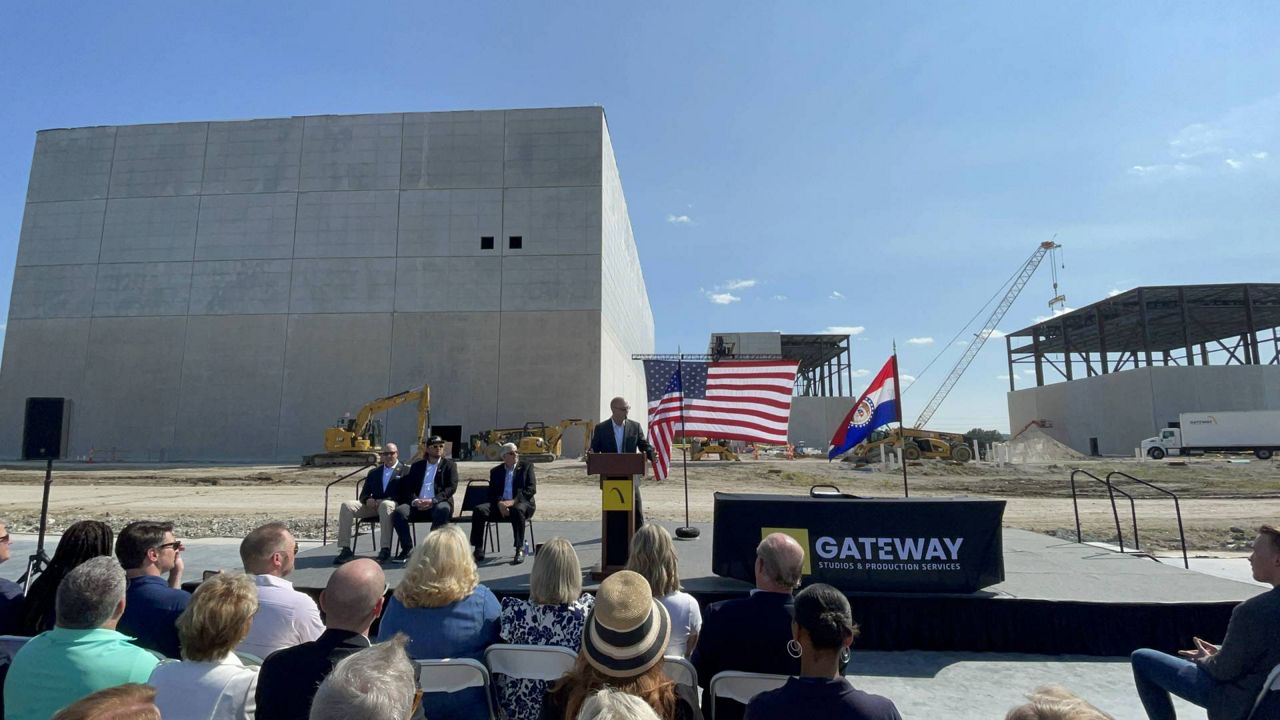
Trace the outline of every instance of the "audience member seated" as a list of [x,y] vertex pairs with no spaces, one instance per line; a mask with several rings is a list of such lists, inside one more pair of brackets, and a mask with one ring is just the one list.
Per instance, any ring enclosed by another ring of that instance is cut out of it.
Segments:
[[134,637],[139,646],[159,652],[170,658],[181,657],[176,622],[191,600],[191,594],[180,588],[183,574],[182,543],[176,540],[171,522],[137,521],[125,526],[116,539],[115,555],[125,570],[128,583],[126,611],[119,624],[118,631]]
[[[499,641],[498,623],[501,607],[489,588],[478,584],[478,576],[464,532],[455,524],[431,532],[412,553],[402,579],[389,602],[380,624],[379,639],[384,640],[398,633],[405,633],[409,638],[408,654],[415,659],[468,658],[483,661],[484,649]],[[426,693],[421,704],[428,718],[488,718],[488,705],[482,688],[473,688],[455,693]]]
[[[22,586],[10,580],[0,578],[0,635],[20,635],[22,608],[24,599]],[[9,560],[11,552],[11,538],[6,525],[0,521],[0,565]]]
[[319,604],[324,613],[326,630],[317,640],[277,651],[264,660],[259,676],[257,691],[257,711],[259,717],[275,720],[306,720],[310,712],[313,698],[319,685],[341,659],[370,646],[368,635],[370,627],[382,610],[386,586],[385,574],[380,566],[371,559],[359,559],[346,564],[331,575],[325,589],[320,595]]
[[[394,443],[387,443],[380,454],[383,463],[369,472],[361,487],[358,500],[342,502],[339,509],[338,543],[340,551],[333,563],[340,565],[353,559],[352,532],[357,519],[378,517],[380,548],[378,562],[390,560],[392,529],[400,530],[396,517],[397,498],[401,495],[401,480],[409,468],[399,461],[398,448]],[[407,532],[399,532],[401,555],[406,555],[412,544]]]
[[653,709],[639,697],[606,687],[587,698],[575,720],[660,720]]
[[259,668],[245,666],[233,650],[247,633],[258,606],[257,589],[252,579],[240,573],[219,573],[206,580],[197,588],[188,607],[178,619],[183,662],[163,662],[154,670],[148,683],[158,690],[157,704],[166,720],[186,718],[193,720],[252,720],[255,716],[255,695]]
[[1029,702],[1011,709],[1007,714],[1005,720],[1115,720],[1112,716],[1102,711],[1060,686],[1045,686],[1036,689],[1027,696]]
[[1280,567],[1280,530],[1264,524],[1259,530],[1249,559],[1254,580],[1272,585],[1272,589],[1243,602],[1233,610],[1223,642],[1219,647],[1195,637],[1195,649],[1179,651],[1181,658],[1148,649],[1139,649],[1130,656],[1138,694],[1149,718],[1153,720],[1171,720],[1175,717],[1170,692],[1206,709],[1211,720],[1243,720],[1250,712],[1270,671],[1280,664]]
[[51,720],[161,720],[161,714],[155,703],[156,691],[152,686],[136,683],[130,683],[100,690],[60,710]]
[[[582,576],[579,559],[572,545],[564,538],[556,537],[544,544],[535,556],[529,582],[529,600],[512,597],[503,597],[500,621],[501,642],[515,644],[560,646],[576,651],[581,647],[582,633],[587,616],[594,603],[594,597],[581,591]],[[539,717],[542,701],[549,684],[545,681],[510,678],[504,675],[494,675],[493,680],[499,705],[508,720],[535,720]]]
[[325,631],[318,608],[310,596],[294,589],[292,583],[285,579],[293,571],[298,550],[298,543],[283,523],[270,523],[252,530],[241,543],[240,554],[245,572],[253,575],[258,589],[259,608],[249,633],[236,649],[263,659],[277,650],[317,639]]
[[487,522],[512,524],[514,551],[513,564],[521,564],[524,560],[524,543],[526,521],[531,518],[535,510],[536,479],[534,467],[528,463],[519,463],[518,447],[513,442],[501,445],[503,462],[490,470],[487,502],[473,507],[470,538],[476,562],[483,562],[485,558],[484,545],[484,530]]
[[700,607],[694,598],[680,589],[677,559],[671,536],[665,528],[651,523],[638,529],[632,539],[626,568],[640,574],[649,583],[654,595],[668,610],[672,623],[671,639],[665,654],[688,658],[696,647],[702,622]]
[[[756,589],[747,597],[721,601],[708,606],[697,646],[694,650],[691,660],[697,671],[699,684],[706,690],[713,675],[726,670],[788,675],[798,675],[801,662],[786,651],[792,639],[790,606],[793,592],[801,580],[804,562],[804,549],[791,536],[776,532],[766,537],[757,547],[754,571]],[[717,720],[737,720],[742,717],[743,705],[727,700],[716,709]],[[710,708],[710,693],[703,693],[703,706]]]
[[119,563],[113,557],[96,557],[85,561],[66,575],[59,587],[56,598],[56,626],[27,642],[15,656],[4,686],[5,720],[47,720],[60,709],[98,690],[126,683],[145,683],[159,661],[153,654],[131,643],[130,638],[114,630],[126,606],[126,577]]
[[670,638],[670,619],[665,606],[653,598],[653,593],[643,577],[633,571],[623,570],[608,577],[600,584],[594,608],[589,616],[584,632],[582,645],[573,669],[554,684],[544,699],[540,717],[544,720],[574,720],[589,697],[606,686],[641,698],[664,720],[702,719],[695,693],[685,686],[678,686],[665,675],[662,660]]
[[57,544],[52,558],[45,570],[38,575],[30,585],[24,602],[22,623],[19,635],[32,636],[53,628],[55,624],[56,592],[63,578],[72,570],[90,558],[112,555],[114,534],[110,526],[103,522],[92,520],[83,520],[73,524],[66,529]]
[[[415,669],[405,651],[405,637],[399,636],[354,653],[341,660],[319,686],[309,716],[310,720],[398,720],[416,716],[416,705],[420,697],[416,689]],[[450,716],[441,715],[430,717],[443,719]]]
[[850,605],[844,594],[829,585],[818,583],[808,587],[796,596],[792,610],[794,618],[792,625],[793,641],[787,651],[799,656],[801,667],[799,677],[791,677],[783,687],[756,696],[746,707],[745,720],[792,720],[798,708],[808,715],[826,720],[901,720],[901,716],[891,700],[855,689],[841,671],[849,658],[851,644],[860,631],[853,620]]

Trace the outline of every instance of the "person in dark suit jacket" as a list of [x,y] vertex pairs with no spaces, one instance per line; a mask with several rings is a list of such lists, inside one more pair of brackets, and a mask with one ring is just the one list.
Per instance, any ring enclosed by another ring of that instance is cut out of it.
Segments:
[[476,561],[481,562],[485,559],[484,546],[484,529],[487,522],[511,522],[515,548],[513,564],[521,564],[524,559],[524,542],[525,524],[535,511],[536,476],[533,466],[527,463],[520,463],[518,449],[514,443],[507,443],[502,446],[502,463],[491,469],[489,475],[488,502],[473,508],[471,534],[470,540]]
[[[756,589],[747,597],[712,603],[703,614],[703,624],[697,645],[691,658],[700,684],[705,690],[716,673],[728,670],[798,676],[800,669],[798,646],[792,644],[791,617],[792,593],[801,581],[804,562],[804,550],[796,540],[782,533],[772,533],[758,544],[755,571]],[[721,701],[714,713],[717,719],[739,720],[743,716],[744,705],[730,701]],[[708,692],[704,694],[703,707],[710,710],[712,701]]]
[[381,568],[370,559],[362,559],[345,565],[332,573],[318,603],[325,613],[326,629],[318,639],[272,653],[263,663],[258,677],[256,693],[257,716],[274,720],[307,720],[318,686],[342,658],[370,646],[369,628],[382,609],[386,588],[385,576]]
[[333,564],[339,565],[354,559],[355,555],[351,547],[352,531],[356,519],[378,517],[380,528],[380,550],[377,561],[386,562],[390,557],[391,537],[393,526],[399,532],[402,550],[408,540],[407,525],[402,533],[395,518],[397,501],[401,494],[401,484],[407,468],[400,462],[396,443],[387,443],[380,453],[382,464],[369,472],[364,481],[357,501],[346,501],[340,506],[339,517],[338,543],[340,551]]
[[[453,512],[453,497],[458,485],[458,473],[456,464],[452,459],[443,456],[445,442],[440,436],[432,435],[426,441],[425,458],[413,463],[401,484],[401,495],[397,509],[407,537],[409,529],[408,520],[430,521],[432,530],[450,523]],[[405,562],[410,554],[405,550],[396,558],[397,562]],[[410,541],[408,547],[413,548]]]
[[[651,463],[655,460],[652,447],[645,438],[643,431],[638,423],[626,418],[631,407],[623,397],[615,397],[610,401],[611,419],[600,423],[593,429],[590,452],[613,453],[643,453]],[[634,507],[636,528],[644,524],[644,520],[640,491],[640,482],[636,481],[634,492]]]

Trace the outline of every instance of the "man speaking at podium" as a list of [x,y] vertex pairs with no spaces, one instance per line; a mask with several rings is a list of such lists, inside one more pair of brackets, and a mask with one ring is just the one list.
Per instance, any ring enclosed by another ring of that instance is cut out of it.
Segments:
[[[594,453],[643,453],[651,463],[655,460],[652,447],[646,440],[643,431],[637,422],[627,419],[630,406],[623,397],[615,397],[609,402],[612,418],[596,425],[593,432],[590,449]],[[634,499],[635,525],[638,529],[644,522],[641,500],[639,479],[635,482]]]

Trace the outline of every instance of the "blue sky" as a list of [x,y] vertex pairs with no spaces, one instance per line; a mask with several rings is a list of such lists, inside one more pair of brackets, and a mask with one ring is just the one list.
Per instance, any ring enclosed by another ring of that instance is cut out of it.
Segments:
[[[903,373],[918,373],[1040,242],[1056,234],[1065,249],[1061,286],[1073,308],[1140,284],[1277,281],[1280,206],[1280,9],[1269,3],[607,3],[206,3],[81,3],[0,3],[0,302],[7,306],[35,132],[54,127],[303,115],[599,104],[606,110],[655,316],[659,351],[703,350],[712,331],[814,332],[834,327],[855,328],[854,367],[874,373],[898,339]],[[962,430],[978,425],[1008,430],[1003,342],[993,339],[935,417],[935,428]],[[1049,273],[1044,265],[999,328],[1017,330],[1048,312]],[[904,398],[908,421],[920,410],[962,349],[954,346]]]

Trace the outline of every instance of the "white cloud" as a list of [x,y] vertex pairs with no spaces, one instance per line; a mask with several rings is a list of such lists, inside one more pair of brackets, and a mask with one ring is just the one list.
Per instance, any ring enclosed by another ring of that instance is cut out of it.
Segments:
[[852,377],[857,378],[865,377],[870,375],[871,371],[867,369],[855,369],[851,371]]
[[666,219],[668,223],[678,225],[693,225],[694,223],[690,216],[683,214],[679,215],[669,214]]
[[934,339],[931,337],[914,337],[905,341],[909,344],[918,345],[930,345],[934,343]]
[[845,295],[844,295],[838,291],[833,290],[829,296],[829,299],[834,300],[841,300],[845,299]]
[[1189,124],[1174,132],[1167,141],[1165,150],[1170,162],[1133,166],[1127,171],[1132,175],[1154,179],[1167,179],[1191,176],[1201,171],[1239,171],[1254,163],[1268,159],[1268,151],[1259,148],[1271,146],[1280,139],[1280,94],[1274,94],[1249,104],[1231,109],[1212,119]]
[[1181,162],[1169,164],[1135,165],[1128,170],[1129,174],[1142,178],[1155,179],[1167,179],[1190,176],[1199,173],[1201,169],[1198,165]]
[[757,283],[757,279],[735,279],[727,282],[723,287],[728,290],[739,290],[754,287]]
[[741,298],[730,293],[724,292],[726,293],[707,293],[707,296],[712,303],[716,304],[725,305],[740,301]]
[[[998,329],[994,329],[989,331],[985,331],[986,339],[997,338],[1001,338],[1006,337],[1007,333]],[[959,346],[968,346],[973,340],[960,339],[955,341],[954,345]],[[973,337],[977,337],[980,333],[973,333]]]
[[917,377],[907,374],[903,374],[899,373],[899,378],[902,383],[907,384],[914,383]]
[[1258,160],[1264,160],[1269,157],[1269,153],[1265,151],[1259,151],[1251,153],[1251,157]]
[[996,379],[1006,381],[1010,380],[1009,379],[1009,375],[1006,374],[996,375]]
[[854,336],[862,334],[865,330],[865,326],[829,326],[822,331],[822,334],[828,334],[849,335]]
[[1238,170],[1245,166],[1245,162],[1231,158],[1227,158],[1223,161],[1227,166],[1234,170]]
[[778,294],[773,296],[773,300],[778,301],[785,301],[789,298],[785,295]]
[[1114,297],[1123,293],[1123,290],[1113,288],[1107,293],[1107,297]]
[[1052,315],[1038,315],[1033,321],[1037,323],[1045,321],[1074,311],[1074,308],[1065,306],[1053,310]]

